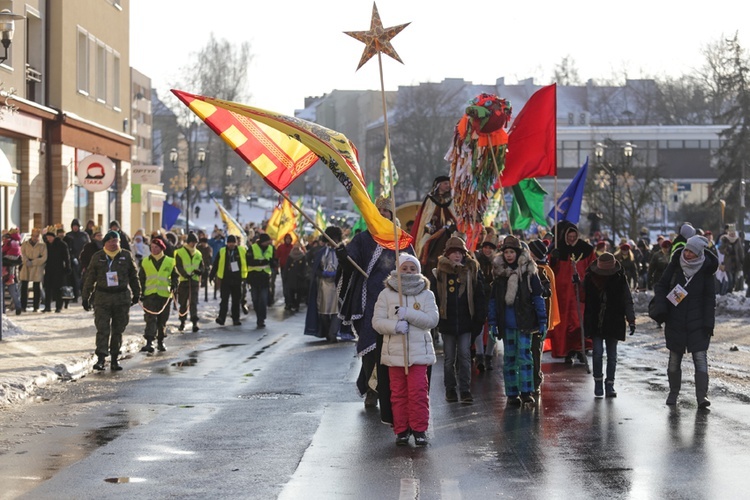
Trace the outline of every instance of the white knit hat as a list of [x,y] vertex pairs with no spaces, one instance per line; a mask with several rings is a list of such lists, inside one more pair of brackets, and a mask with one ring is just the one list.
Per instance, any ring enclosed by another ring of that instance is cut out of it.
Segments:
[[410,254],[406,253],[399,253],[399,269],[403,263],[408,262],[412,262],[416,266],[418,273],[421,273],[421,265],[418,259],[414,256]]
[[685,249],[689,250],[697,256],[703,255],[705,248],[707,248],[709,243],[707,239],[702,236],[696,235],[689,238],[688,239],[685,245]]

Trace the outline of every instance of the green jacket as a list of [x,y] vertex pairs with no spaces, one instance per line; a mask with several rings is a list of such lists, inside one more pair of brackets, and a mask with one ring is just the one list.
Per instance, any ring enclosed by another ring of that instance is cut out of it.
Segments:
[[[82,292],[82,298],[88,300],[93,292],[96,291],[96,303],[100,302],[130,304],[132,297],[140,297],[141,289],[138,277],[138,272],[131,253],[127,250],[121,249],[119,253],[111,260],[104,250],[97,251],[91,258],[90,263],[85,274]],[[108,272],[116,272],[116,280],[110,283],[107,277]]]

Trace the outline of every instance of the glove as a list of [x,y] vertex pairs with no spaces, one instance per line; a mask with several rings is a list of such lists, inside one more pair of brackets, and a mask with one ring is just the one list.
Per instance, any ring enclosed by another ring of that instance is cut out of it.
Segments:
[[636,326],[635,323],[631,323],[629,327],[630,331],[630,335],[632,335],[634,334],[636,330]]
[[407,311],[407,307],[403,307],[397,306],[396,308],[396,312],[399,320],[405,320],[406,313]]
[[85,311],[91,311],[91,308],[89,300],[90,299],[84,298],[82,300],[82,306]]
[[395,331],[398,334],[407,334],[409,330],[409,325],[407,321],[403,320],[399,320],[396,324]]
[[580,277],[578,274],[574,274],[572,277],[572,282],[575,284],[580,284]]
[[132,298],[131,305],[135,305],[139,303],[139,295],[134,295]]
[[341,245],[335,248],[335,253],[337,258],[339,262],[346,261],[348,260],[348,254],[345,245]]

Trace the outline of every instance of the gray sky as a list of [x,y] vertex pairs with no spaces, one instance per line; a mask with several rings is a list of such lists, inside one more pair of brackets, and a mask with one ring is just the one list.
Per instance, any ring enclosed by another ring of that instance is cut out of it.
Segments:
[[[404,64],[383,56],[385,90],[394,90],[399,86],[459,77],[477,84],[490,84],[503,75],[508,83],[533,76],[540,83],[550,83],[555,66],[566,56],[572,57],[581,78],[608,78],[626,73],[630,78],[686,74],[703,64],[702,49],[710,42],[739,33],[741,42],[747,44],[750,4],[735,0],[718,0],[707,2],[662,0],[598,1],[571,0],[564,2],[547,0],[504,2],[488,0],[461,0],[454,2],[427,0],[378,0],[377,5],[384,27],[412,23],[391,41]],[[325,94],[335,89],[380,89],[377,57],[355,71],[365,45],[342,32],[369,30],[372,7],[372,0],[287,0],[279,1],[257,0],[131,0],[131,36],[130,65],[153,79],[152,83],[163,95],[206,42],[210,33],[234,43],[250,42],[253,58],[249,69],[250,101],[245,104],[287,114],[304,106],[304,97]]]

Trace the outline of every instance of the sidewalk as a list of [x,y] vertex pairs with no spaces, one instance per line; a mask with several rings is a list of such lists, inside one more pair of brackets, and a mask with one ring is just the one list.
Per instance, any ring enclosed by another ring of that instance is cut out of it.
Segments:
[[[0,343],[0,408],[21,402],[33,395],[35,390],[50,383],[80,378],[90,372],[95,361],[95,333],[93,313],[84,311],[80,304],[71,304],[60,313],[27,312],[21,315],[3,315],[3,337]],[[138,351],[145,342],[143,338],[144,322],[141,307],[132,307],[130,321],[123,336],[122,354]],[[170,325],[176,323],[171,317]]]

